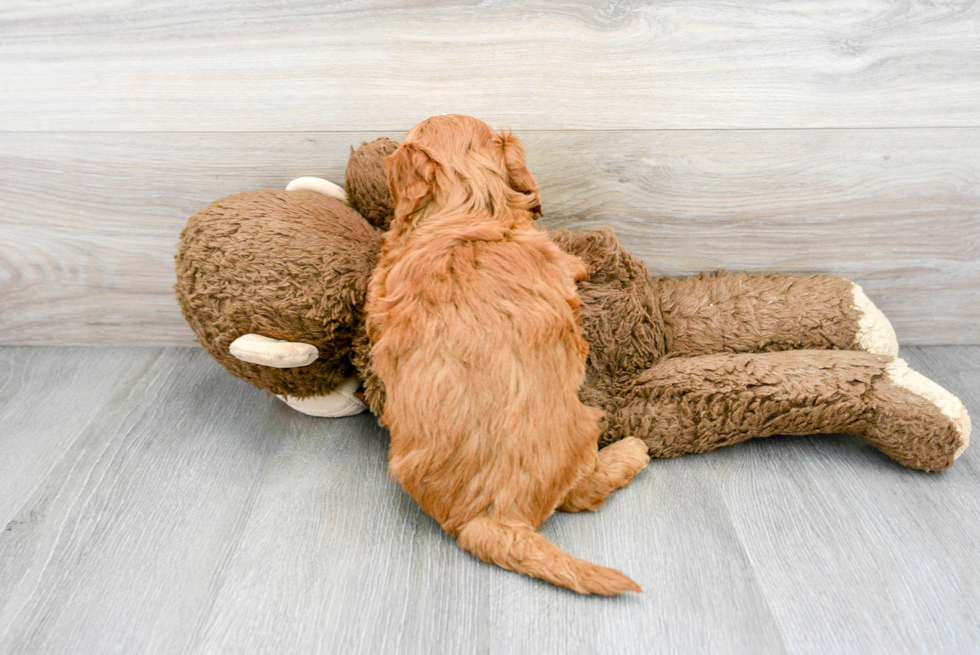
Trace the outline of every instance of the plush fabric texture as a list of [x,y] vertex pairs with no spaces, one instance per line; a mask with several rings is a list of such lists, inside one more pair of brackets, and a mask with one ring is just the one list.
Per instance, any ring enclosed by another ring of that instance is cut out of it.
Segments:
[[345,179],[348,198],[351,207],[362,215],[368,222],[382,230],[387,230],[394,212],[394,202],[384,175],[378,176],[378,164],[396,150],[399,144],[392,140],[383,137],[370,142],[363,142],[357,150],[351,149]]
[[[926,470],[946,469],[968,442],[969,418],[958,399],[947,393],[941,406],[891,380],[886,369],[892,357],[864,352],[858,334],[864,313],[855,301],[852,282],[828,275],[754,275],[719,272],[684,278],[650,277],[645,265],[619,244],[613,231],[603,227],[594,231],[550,233],[558,247],[585,260],[591,275],[578,283],[583,333],[590,346],[580,400],[604,411],[601,442],[607,445],[629,435],[643,439],[654,457],[667,457],[706,451],[755,437],[840,431],[859,436],[905,466]],[[230,257],[238,268],[223,265],[239,210],[225,199],[192,218],[179,246],[177,288],[183,311],[206,349],[235,374],[267,390],[284,380],[284,371],[263,371],[230,358],[225,345],[248,331],[295,341],[308,341],[288,311],[285,315],[269,307],[289,307],[306,317],[305,295],[285,279],[292,275],[287,259],[318,290],[305,292],[326,299],[328,319],[318,330],[299,320],[311,333],[333,335],[333,365],[313,364],[323,371],[317,377],[306,371],[293,373],[287,393],[303,396],[318,395],[344,377],[352,365],[364,382],[365,403],[379,417],[384,408],[384,388],[373,369],[363,315],[364,294],[380,248],[380,238],[355,211],[333,215],[349,225],[312,242],[269,240],[245,261],[241,254]],[[370,214],[375,225],[388,226],[394,204],[385,183],[383,159],[398,144],[374,141],[352,153],[347,190],[353,205]],[[269,217],[280,210],[275,204],[250,208],[249,215]],[[222,227],[202,228],[211,213]]]
[[718,354],[666,359],[635,378],[609,404],[606,439],[611,442],[627,436],[642,436],[654,457],[668,457],[711,450],[758,437],[823,433],[844,433],[859,436],[904,466],[933,471],[949,467],[960,441],[954,425],[935,404],[895,384],[885,372],[891,357],[861,352],[798,350],[794,351],[741,354]]
[[[355,330],[363,329],[356,316],[364,301],[368,278],[376,262],[381,235],[358,214],[334,198],[307,191],[268,191],[241,193],[212,203],[191,217],[181,235],[176,254],[177,283],[175,287],[180,308],[202,346],[233,375],[272,393],[302,398],[327,393],[354,372],[348,356]],[[230,354],[229,345],[241,335],[250,333],[314,345],[319,349],[319,358],[306,367],[280,369],[243,362]]]
[[589,232],[560,231],[552,234],[552,238],[561,249],[582,259],[589,270],[588,278],[578,283],[583,331],[590,346],[585,386],[607,388],[613,386],[617,379],[627,378],[647,369],[667,354],[667,343],[662,308],[645,265],[620,245],[612,229],[600,228]]
[[661,278],[654,280],[654,295],[661,300],[668,352],[678,355],[690,356],[722,352],[743,353],[809,349],[854,350],[860,316],[853,299],[853,284],[845,279],[828,275],[800,275],[734,274],[718,271],[681,279]]

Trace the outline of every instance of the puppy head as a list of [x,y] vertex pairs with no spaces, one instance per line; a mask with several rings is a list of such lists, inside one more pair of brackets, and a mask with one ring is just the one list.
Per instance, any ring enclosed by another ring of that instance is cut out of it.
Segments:
[[386,159],[385,169],[396,206],[396,217],[404,217],[419,211],[434,201],[441,209],[456,206],[463,210],[482,205],[493,213],[501,206],[530,212],[535,218],[542,213],[536,180],[526,168],[524,151],[520,140],[508,133],[497,134],[484,122],[469,116],[443,115],[427,119],[411,130],[399,148]]

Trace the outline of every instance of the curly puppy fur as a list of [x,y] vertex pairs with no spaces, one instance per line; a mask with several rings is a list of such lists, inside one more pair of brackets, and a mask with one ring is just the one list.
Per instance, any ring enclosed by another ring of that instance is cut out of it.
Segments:
[[598,509],[611,491],[626,485],[648,460],[644,443],[632,438],[598,454],[599,412],[578,400],[588,348],[580,330],[575,280],[588,274],[582,260],[562,252],[533,222],[540,211],[536,181],[527,170],[521,142],[471,117],[452,115],[432,118],[415,127],[385,163],[396,212],[369,286],[366,323],[374,366],[387,391],[383,420],[391,432],[390,471],[410,495],[464,548],[483,560],[584,593],[611,595],[640,588],[622,573],[571,557],[536,532],[560,504],[566,510]]

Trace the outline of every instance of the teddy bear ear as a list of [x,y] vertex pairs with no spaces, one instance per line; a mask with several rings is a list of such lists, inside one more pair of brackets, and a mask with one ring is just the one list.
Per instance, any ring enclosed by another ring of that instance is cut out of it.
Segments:
[[404,142],[397,150],[385,159],[385,168],[389,187],[395,202],[395,217],[405,217],[415,212],[431,195],[437,172],[442,167],[434,155],[427,147],[413,142]]
[[398,142],[382,137],[370,142],[363,142],[356,150],[352,148],[347,166],[345,180],[350,206],[359,213],[372,225],[383,230],[388,230],[394,211],[394,201],[389,189],[384,167],[384,160],[398,148]]

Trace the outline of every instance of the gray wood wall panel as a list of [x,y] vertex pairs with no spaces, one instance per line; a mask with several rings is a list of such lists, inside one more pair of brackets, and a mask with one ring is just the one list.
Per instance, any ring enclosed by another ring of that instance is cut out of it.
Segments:
[[[530,166],[541,184],[548,229],[614,226],[625,245],[644,259],[654,274],[684,275],[711,269],[790,272],[828,272],[855,279],[891,318],[904,344],[977,343],[980,323],[980,128],[962,129],[757,130],[565,132],[523,131]],[[284,186],[293,177],[313,174],[341,181],[349,147],[382,134],[400,138],[400,133],[0,133],[0,276],[0,344],[80,344],[87,343],[189,345],[193,340],[172,296],[174,244],[187,216],[212,200],[242,190]]]
[[974,2],[917,2],[862,0],[809,4],[768,1],[747,3],[694,0],[650,3],[641,1],[505,0],[487,3],[381,0],[354,3],[274,2],[36,2],[6,1],[0,17],[0,125],[9,130],[187,131],[406,130],[426,116],[451,111],[472,114],[519,129],[738,128],[929,126],[980,126],[980,7]]

